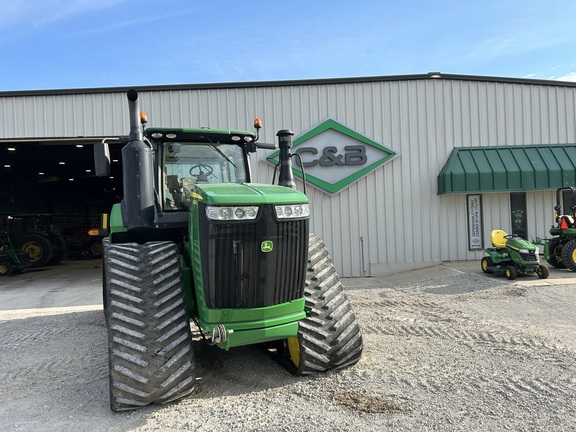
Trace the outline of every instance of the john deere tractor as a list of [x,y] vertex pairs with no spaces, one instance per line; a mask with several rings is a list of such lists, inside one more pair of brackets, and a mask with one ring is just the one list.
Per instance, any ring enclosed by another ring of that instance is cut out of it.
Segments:
[[[557,268],[567,268],[576,272],[576,228],[575,224],[576,216],[576,188],[572,187],[563,187],[556,190],[555,223],[550,229],[549,232],[553,237],[549,239],[549,246],[550,256],[548,262],[553,266]],[[565,194],[569,200],[563,206]],[[566,207],[570,207],[568,213]]]
[[[258,143],[259,122],[255,132],[211,129],[145,128],[139,114],[138,93],[131,89],[127,94],[130,117],[130,133],[122,152],[124,199],[112,207],[107,235],[103,241],[103,294],[108,333],[109,357],[110,403],[114,411],[130,410],[152,403],[165,403],[193,394],[195,382],[194,345],[203,341],[226,350],[249,344],[261,344],[284,356],[293,374],[302,375],[338,369],[355,364],[360,359],[363,345],[360,327],[325,246],[319,237],[309,233],[310,209],[306,195],[296,190],[291,165],[292,131],[282,130],[277,133],[280,152],[278,185],[252,183],[248,157],[259,148],[277,148],[274,144]],[[108,146],[104,143],[94,145],[97,175],[107,175],[110,166]],[[194,344],[190,323],[195,323],[195,340]]]

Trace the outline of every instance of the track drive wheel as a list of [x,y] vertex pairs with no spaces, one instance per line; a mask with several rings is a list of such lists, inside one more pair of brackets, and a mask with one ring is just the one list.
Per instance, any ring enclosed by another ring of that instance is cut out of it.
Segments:
[[549,270],[547,266],[540,264],[542,265],[539,265],[537,272],[538,277],[542,279],[544,279],[548,278],[549,274]]
[[25,234],[19,237],[15,243],[15,247],[16,247],[28,253],[30,260],[31,267],[41,267],[47,265],[52,258],[53,250],[50,240],[46,237],[39,234],[32,233],[28,234]]
[[571,240],[566,243],[562,249],[562,261],[565,267],[572,271],[576,271],[576,240]]
[[493,271],[489,269],[495,265],[490,257],[483,257],[481,261],[481,267],[483,272],[487,274],[493,273]]
[[105,263],[106,313],[108,333],[109,360],[110,404],[113,411],[122,411],[134,409],[153,403],[166,403],[189,395],[195,390],[194,361],[191,332],[185,306],[182,273],[177,245],[171,242],[150,242],[142,245],[135,243],[105,245]]
[[332,260],[322,240],[316,235],[310,233],[309,244],[307,277],[305,291],[306,305],[311,311],[311,315],[299,322],[298,336],[287,339],[287,344],[291,359],[296,369],[295,374],[302,375],[338,369],[358,363],[362,353],[363,343],[360,327],[334,267]]
[[505,270],[505,276],[510,280],[514,280],[517,278],[518,274],[516,267],[512,266],[508,266]]
[[550,255],[547,261],[550,265],[556,268],[566,268],[562,260],[562,246],[561,242],[559,238],[553,238],[549,243],[549,251]]

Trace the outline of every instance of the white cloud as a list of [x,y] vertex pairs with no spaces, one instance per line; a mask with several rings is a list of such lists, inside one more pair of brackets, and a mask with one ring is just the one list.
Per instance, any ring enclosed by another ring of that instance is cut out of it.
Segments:
[[569,73],[564,75],[560,77],[556,78],[556,80],[563,81],[565,81],[576,82],[576,72],[571,72]]

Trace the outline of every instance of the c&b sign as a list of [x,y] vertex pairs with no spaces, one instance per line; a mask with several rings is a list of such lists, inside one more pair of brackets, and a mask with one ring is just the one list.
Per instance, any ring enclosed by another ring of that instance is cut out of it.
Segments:
[[[395,152],[348,128],[333,120],[329,119],[293,141],[293,152],[301,157],[307,181],[331,194],[335,194],[358,180],[396,156]],[[295,174],[302,178],[302,167],[297,156],[292,158]],[[277,164],[279,152],[274,152],[267,160],[273,164]]]

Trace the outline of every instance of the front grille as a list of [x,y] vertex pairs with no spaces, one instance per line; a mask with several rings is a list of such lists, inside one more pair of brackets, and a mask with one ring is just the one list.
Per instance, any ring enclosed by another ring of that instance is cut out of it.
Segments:
[[[258,220],[253,222],[215,223],[206,219],[204,210],[200,212],[201,223],[200,228],[208,236],[201,236],[201,244],[204,279],[204,290],[207,306],[211,308],[252,308],[269,306],[294,300],[302,297],[305,283],[308,246],[308,220],[300,220],[277,222],[274,217],[272,205],[262,207]],[[273,249],[269,252],[262,252],[261,247],[263,241],[272,241]]]
[[530,252],[532,253],[520,253],[520,256],[523,261],[528,262],[536,262],[538,261],[538,257],[535,252]]

